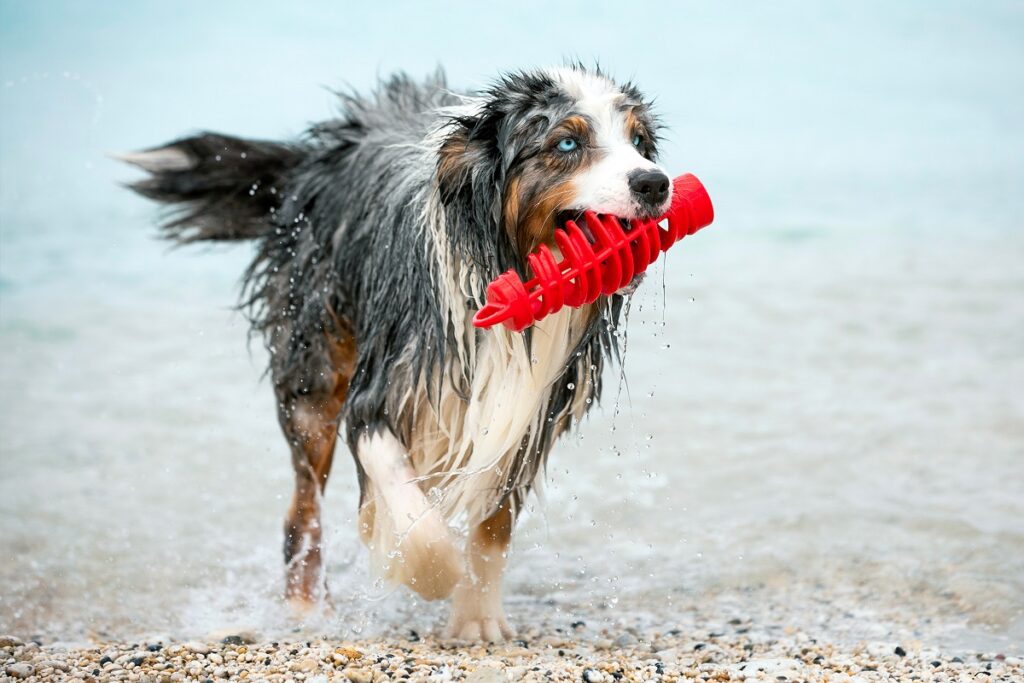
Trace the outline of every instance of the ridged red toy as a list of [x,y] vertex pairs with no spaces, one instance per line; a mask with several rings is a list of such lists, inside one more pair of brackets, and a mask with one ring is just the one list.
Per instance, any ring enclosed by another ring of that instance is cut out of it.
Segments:
[[[681,239],[710,224],[714,219],[713,205],[703,185],[693,174],[685,174],[673,180],[673,199],[667,212],[658,219],[632,220],[628,231],[624,230],[616,216],[584,212],[586,226],[594,237],[592,242],[575,221],[568,221],[564,229],[554,230],[554,240],[564,258],[559,263],[546,244],[528,255],[528,264],[534,277],[525,284],[513,269],[497,277],[488,285],[485,304],[474,316],[473,325],[486,329],[500,322],[513,331],[520,331],[565,306],[577,307],[593,302],[601,295],[609,295],[626,286],[636,274],[643,272],[660,254]],[[661,220],[667,220],[667,231],[659,227]]]

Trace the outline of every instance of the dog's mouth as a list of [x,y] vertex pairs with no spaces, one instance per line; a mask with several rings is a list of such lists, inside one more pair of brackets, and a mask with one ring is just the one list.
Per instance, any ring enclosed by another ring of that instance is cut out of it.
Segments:
[[[565,229],[569,221],[574,221],[591,242],[595,242],[594,236],[585,219],[585,210],[581,209],[568,209],[557,212],[555,221],[557,229]],[[624,232],[629,232],[632,228],[630,220],[620,217],[616,217],[620,224]]]

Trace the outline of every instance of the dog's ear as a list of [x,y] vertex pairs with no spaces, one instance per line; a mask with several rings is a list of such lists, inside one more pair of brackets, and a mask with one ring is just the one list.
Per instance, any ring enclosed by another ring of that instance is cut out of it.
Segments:
[[492,233],[501,221],[501,198],[505,175],[500,139],[503,114],[497,107],[484,107],[479,113],[453,119],[438,154],[437,175],[441,199],[451,212],[469,220],[465,228],[475,227]]
[[[511,267],[519,267],[519,258],[507,231],[502,228],[502,199],[507,170],[504,156],[503,131],[507,118],[497,106],[487,106],[474,115],[453,119],[439,148],[436,172],[441,201],[445,207],[446,233],[453,252],[477,271],[480,282],[487,282]],[[482,301],[482,291],[476,295]]]
[[498,138],[500,114],[493,109],[486,109],[477,115],[453,118],[439,151],[437,177],[443,200],[448,201],[467,191],[473,194],[487,186],[494,187],[497,183],[501,168]]

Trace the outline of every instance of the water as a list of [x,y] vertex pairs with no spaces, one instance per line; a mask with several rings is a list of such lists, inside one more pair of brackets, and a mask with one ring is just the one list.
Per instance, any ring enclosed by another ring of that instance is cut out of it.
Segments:
[[[0,45],[0,631],[65,640],[167,634],[187,637],[240,626],[271,636],[292,629],[279,602],[281,524],[292,481],[258,342],[246,350],[244,321],[230,309],[249,248],[171,250],[151,238],[155,209],[116,187],[134,174],[103,157],[106,152],[143,147],[201,127],[278,138],[330,113],[330,96],[318,85],[367,84],[400,66],[419,74],[443,62],[455,84],[478,85],[502,68],[557,62],[566,54],[593,57],[656,94],[670,131],[666,166],[699,173],[717,202],[717,224],[679,247],[651,274],[632,307],[624,383],[612,371],[603,408],[554,452],[545,497],[524,519],[516,538],[506,600],[515,623],[585,617],[590,623],[713,628],[733,617],[751,618],[761,631],[797,627],[832,639],[918,638],[952,647],[1021,651],[1024,638],[1024,236],[1024,13],[1014,4],[890,3],[701,7],[584,4],[512,18],[467,6],[440,14],[412,4],[397,12],[299,3],[279,16],[247,4],[110,6],[2,2]],[[337,635],[430,627],[442,609],[374,584],[355,533],[356,487],[351,459],[341,451],[326,500],[329,578],[337,609],[308,628]],[[481,29],[500,21],[502,41]]]

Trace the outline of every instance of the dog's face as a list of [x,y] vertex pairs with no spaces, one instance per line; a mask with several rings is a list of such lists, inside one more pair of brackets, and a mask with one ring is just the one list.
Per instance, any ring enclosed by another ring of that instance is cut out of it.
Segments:
[[[587,210],[615,215],[625,219],[654,217],[666,212],[671,200],[671,184],[667,175],[656,162],[658,126],[648,104],[634,85],[619,86],[602,74],[573,67],[508,76],[489,91],[478,114],[463,119],[442,145],[439,175],[442,185],[456,178],[476,177],[473,185],[477,193],[488,186],[498,189],[496,215],[522,257],[552,237],[554,229]],[[494,175],[482,168],[489,165]]]

